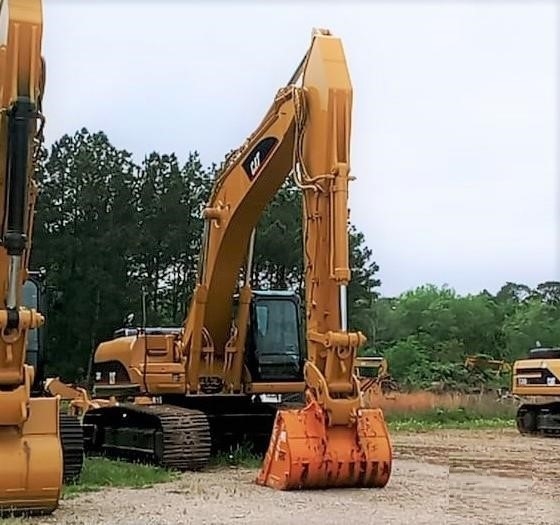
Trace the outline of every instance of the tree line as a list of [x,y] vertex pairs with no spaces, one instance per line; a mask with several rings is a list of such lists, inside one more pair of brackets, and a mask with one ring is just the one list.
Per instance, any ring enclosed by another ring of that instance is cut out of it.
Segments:
[[[49,289],[54,291],[48,315],[47,348],[49,355],[48,372],[73,381],[83,376],[92,350],[102,341],[110,338],[129,312],[141,318],[142,294],[146,296],[147,325],[180,325],[194,285],[202,235],[201,214],[213,182],[224,163],[203,166],[197,151],[190,151],[183,162],[173,153],[152,153],[136,164],[130,152],[113,147],[105,133],[82,129],[71,135],[64,135],[41,154],[36,170],[39,187],[30,268],[46,268]],[[560,282],[545,282],[533,289],[522,284],[506,283],[495,296],[487,291],[460,297],[452,288],[424,285],[393,298],[379,297],[379,269],[361,231],[350,225],[350,252],[352,279],[348,289],[349,325],[364,332],[368,339],[364,354],[385,355],[392,375],[403,385],[425,387],[437,380],[456,385],[469,379],[462,364],[466,355],[483,354],[510,361],[523,356],[538,341],[544,346],[560,343]],[[257,229],[252,280],[255,286],[303,290],[301,194],[288,179],[262,216]]]
[[[473,374],[463,364],[469,354],[501,360],[511,364],[517,359],[527,357],[529,350],[537,346],[560,346],[560,281],[546,281],[534,288],[521,284],[508,282],[494,295],[485,290],[477,294],[459,295],[451,288],[444,286],[424,285],[406,292],[395,298],[379,298],[364,313],[369,324],[370,345],[365,354],[386,356],[392,376],[403,386],[426,388],[435,382],[445,384],[449,389],[456,390],[480,381],[495,379],[491,373]],[[510,386],[510,375],[506,374],[496,380],[496,386]]]
[[[130,152],[115,148],[103,132],[92,133],[82,129],[71,135],[64,135],[47,150],[43,150],[36,168],[39,187],[30,264],[32,269],[45,268],[51,297],[46,342],[49,359],[47,371],[73,381],[86,371],[91,352],[101,341],[109,339],[128,313],[134,313],[137,320],[141,318],[143,293],[146,299],[146,325],[180,326],[195,282],[203,228],[201,215],[214,180],[224,163],[203,166],[196,151],[189,152],[185,161],[181,162],[174,153],[166,154],[152,152],[140,163],[135,163]],[[252,281],[255,286],[302,290],[301,196],[288,179],[263,214],[257,230]],[[377,268],[360,232],[352,227],[350,234],[352,263],[357,268],[348,294],[352,301],[370,296],[379,282],[374,278]]]

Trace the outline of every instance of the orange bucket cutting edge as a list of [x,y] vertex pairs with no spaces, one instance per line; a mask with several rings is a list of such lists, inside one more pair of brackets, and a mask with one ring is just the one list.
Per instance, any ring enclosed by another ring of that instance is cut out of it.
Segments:
[[358,409],[357,420],[353,426],[327,426],[324,412],[316,401],[311,401],[305,408],[297,410],[279,410],[276,415],[271,439],[264,461],[256,480],[257,484],[283,490],[344,487],[384,487],[390,478],[392,462],[392,447],[382,410],[378,408]]

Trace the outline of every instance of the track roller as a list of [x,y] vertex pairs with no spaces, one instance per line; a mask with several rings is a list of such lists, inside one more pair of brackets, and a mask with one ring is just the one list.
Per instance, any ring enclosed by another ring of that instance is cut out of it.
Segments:
[[84,417],[84,423],[93,426],[92,453],[101,452],[108,456],[136,460],[145,460],[165,468],[180,470],[199,470],[205,467],[210,459],[211,447],[211,436],[207,417],[203,412],[170,405],[136,405],[130,403],[90,410]]

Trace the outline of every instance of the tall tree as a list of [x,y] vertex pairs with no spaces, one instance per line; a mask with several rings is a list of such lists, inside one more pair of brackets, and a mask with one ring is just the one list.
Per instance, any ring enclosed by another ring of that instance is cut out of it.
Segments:
[[49,157],[39,169],[39,191],[31,267],[44,266],[48,271],[50,284],[57,289],[61,299],[57,309],[49,313],[49,350],[61,374],[85,365],[92,346],[101,338],[108,337],[128,305],[127,286],[127,263],[131,255],[130,246],[127,241],[134,232],[134,212],[130,203],[130,196],[134,182],[134,166],[128,152],[114,148],[102,132],[92,134],[83,129],[71,136],[65,135],[52,146]]
[[212,173],[202,168],[197,151],[190,154],[185,165],[181,167],[175,154],[163,155],[154,152],[145,159],[140,169],[140,175],[135,194],[137,235],[134,252],[132,272],[138,284],[146,290],[148,298],[148,323],[177,323],[184,313],[184,303],[193,286],[196,269],[196,260],[200,246],[202,230],[201,207],[206,198]]
[[253,280],[260,285],[276,289],[291,289],[300,290],[302,283],[303,260],[302,241],[302,194],[289,179],[281,188],[264,212],[259,222],[256,235]]

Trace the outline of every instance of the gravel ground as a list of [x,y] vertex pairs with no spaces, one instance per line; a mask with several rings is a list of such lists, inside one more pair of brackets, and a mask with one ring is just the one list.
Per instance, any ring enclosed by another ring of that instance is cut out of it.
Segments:
[[388,523],[392,525],[408,524],[487,525],[558,525],[560,517],[560,439],[542,439],[521,437],[516,431],[465,431],[461,430],[418,433],[393,433],[395,456],[391,480],[385,489],[354,489],[318,491],[280,492],[253,484],[256,471],[244,469],[223,469],[200,473],[187,473],[178,481],[141,490],[115,489],[86,494],[61,502],[61,507],[50,517],[28,521],[37,524],[83,525],[110,524],[131,525],[165,524],[234,525],[269,525],[290,524],[323,525]]

